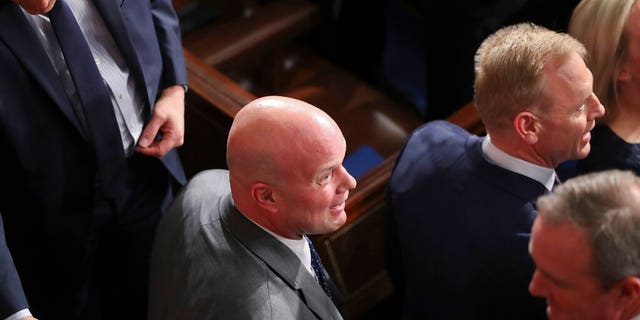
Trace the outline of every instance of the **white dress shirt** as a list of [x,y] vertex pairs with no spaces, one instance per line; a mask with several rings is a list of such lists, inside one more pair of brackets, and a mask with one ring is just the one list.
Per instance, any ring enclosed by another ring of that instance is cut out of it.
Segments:
[[298,258],[302,263],[305,268],[310,272],[310,274],[317,278],[311,264],[311,254],[309,245],[307,241],[304,236],[300,239],[289,239],[276,234],[256,223],[252,219],[246,218],[248,219],[266,232],[268,233],[278,240],[290,249]]
[[485,157],[488,161],[498,166],[510,171],[526,176],[539,182],[545,186],[550,192],[554,185],[556,178],[556,174],[554,169],[540,166],[512,156],[499,149],[492,143],[489,135],[487,135],[483,141],[482,146],[482,150]]
[[[124,149],[126,155],[131,155],[143,129],[144,96],[136,90],[135,83],[128,66],[103,20],[92,1],[78,0],[65,0],[75,17],[82,32],[86,39],[99,71],[106,85],[113,107]],[[77,92],[55,34],[49,19],[46,15],[32,15],[23,10],[26,17],[38,35],[38,37],[51,61],[74,107],[75,112],[83,126],[86,130],[86,122]]]

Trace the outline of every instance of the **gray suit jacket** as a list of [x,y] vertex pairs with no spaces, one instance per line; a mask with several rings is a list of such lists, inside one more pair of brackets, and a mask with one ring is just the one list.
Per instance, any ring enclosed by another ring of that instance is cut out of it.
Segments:
[[228,172],[224,170],[209,170],[196,175],[175,200],[162,219],[158,228],[152,254],[150,288],[149,315],[152,320],[171,319],[342,319],[341,315],[315,279],[305,268],[291,250],[245,217],[235,208],[230,193]]

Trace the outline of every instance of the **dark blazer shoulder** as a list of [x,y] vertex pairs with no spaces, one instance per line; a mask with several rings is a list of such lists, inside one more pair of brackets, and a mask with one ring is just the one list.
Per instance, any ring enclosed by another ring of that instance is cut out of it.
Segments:
[[403,147],[394,166],[388,189],[391,193],[400,192],[424,182],[426,178],[432,181],[435,177],[446,175],[450,168],[455,167],[458,161],[467,154],[467,149],[480,142],[481,138],[473,135],[455,124],[442,120],[430,121],[413,131]]

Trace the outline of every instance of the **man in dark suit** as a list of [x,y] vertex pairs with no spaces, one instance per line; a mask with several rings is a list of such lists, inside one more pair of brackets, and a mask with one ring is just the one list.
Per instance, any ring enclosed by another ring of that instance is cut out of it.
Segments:
[[340,313],[341,297],[322,265],[307,235],[332,233],[346,222],[345,201],[357,182],[342,166],[347,144],[336,123],[323,111],[301,101],[284,97],[271,96],[257,99],[241,109],[234,119],[228,138],[227,159],[229,170],[214,170],[202,172],[191,180],[167,211],[159,225],[152,253],[150,289],[150,319],[270,319],[277,320],[312,319],[343,319]]
[[[45,319],[115,319],[144,318],[146,314],[148,262],[154,229],[163,209],[172,200],[172,185],[184,184],[185,178],[175,147],[182,144],[184,125],[184,94],[186,75],[178,22],[170,0],[135,1],[129,0],[0,0],[0,68],[0,177],[0,209],[3,214],[6,238],[30,308],[24,310],[25,302],[10,299],[2,302],[11,304],[0,317],[24,315],[24,311]],[[6,261],[9,254],[7,250],[0,250],[0,257]]]
[[430,122],[413,132],[400,154],[391,177],[388,194],[391,211],[390,246],[400,254],[389,259],[401,265],[391,265],[402,293],[404,319],[544,319],[544,303],[530,297],[526,288],[534,268],[526,250],[535,213],[535,200],[553,187],[555,179],[554,167],[565,160],[584,158],[590,150],[589,141],[595,118],[604,115],[604,109],[592,91],[592,77],[584,62],[585,49],[579,42],[567,35],[530,24],[518,24],[501,29],[486,39],[476,53],[475,104],[488,133],[487,137],[477,137],[450,123],[443,121]]

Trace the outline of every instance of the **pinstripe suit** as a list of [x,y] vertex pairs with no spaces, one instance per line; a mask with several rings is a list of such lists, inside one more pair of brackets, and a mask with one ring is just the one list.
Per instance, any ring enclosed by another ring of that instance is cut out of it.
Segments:
[[[167,202],[171,180],[184,184],[185,178],[176,150],[171,151],[161,159],[142,157],[132,160],[127,182],[113,197],[96,200],[99,188],[94,150],[84,134],[70,98],[37,35],[18,5],[12,1],[0,0],[0,69],[0,177],[0,210],[3,214],[6,239],[22,281],[30,309],[36,317],[45,318],[83,319],[94,318],[88,301],[93,297],[104,297],[111,292],[93,292],[87,288],[99,267],[108,273],[120,269],[133,259],[147,260],[149,253],[151,236],[162,206]],[[170,0],[135,1],[131,0],[93,0],[94,5],[114,40],[135,82],[135,89],[140,92],[144,114],[148,117],[161,91],[170,86],[186,83],[186,73],[177,18]],[[123,245],[127,253],[113,253],[116,258],[95,262],[95,252],[107,245],[120,246],[112,239],[122,240],[126,238],[140,241],[140,247]],[[129,305],[139,310],[146,310],[145,299],[133,300],[115,296],[109,306],[121,318],[126,318],[127,314],[118,314],[118,309]],[[25,298],[4,300],[0,294],[0,319],[18,310],[26,304]],[[145,286],[146,267],[142,267],[136,280],[114,278],[104,281],[106,286],[116,281]],[[0,258],[6,259],[10,252],[0,249]],[[116,208],[113,212],[104,213],[107,208]]]

